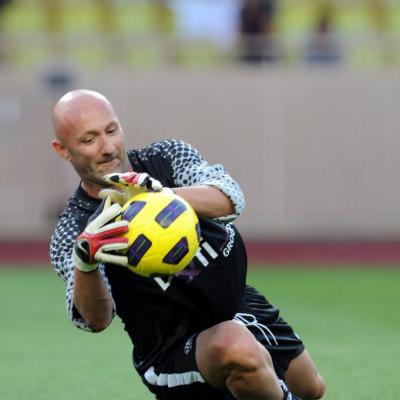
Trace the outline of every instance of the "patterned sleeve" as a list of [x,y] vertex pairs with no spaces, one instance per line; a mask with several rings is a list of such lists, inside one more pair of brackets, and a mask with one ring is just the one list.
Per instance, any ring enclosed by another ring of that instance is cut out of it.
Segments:
[[235,209],[235,213],[218,219],[227,222],[232,221],[238,217],[243,211],[245,204],[244,195],[239,185],[225,170],[221,164],[217,164],[209,165],[199,152],[190,145],[182,141],[175,140],[171,140],[168,153],[170,157],[174,180],[178,186],[187,186],[199,184],[214,186],[223,192],[232,202]]
[[[53,235],[51,239],[50,250],[50,255],[51,261],[59,277],[63,280],[66,285],[66,302],[68,318],[79,328],[90,332],[94,332],[92,328],[88,326],[76,308],[73,301],[74,293],[74,268],[71,256],[74,243],[81,230],[79,227],[79,213],[77,207],[72,207],[66,209],[60,217]],[[111,289],[104,271],[104,265],[99,264],[99,269],[107,286],[111,294]],[[113,304],[113,318],[115,314],[115,304]]]

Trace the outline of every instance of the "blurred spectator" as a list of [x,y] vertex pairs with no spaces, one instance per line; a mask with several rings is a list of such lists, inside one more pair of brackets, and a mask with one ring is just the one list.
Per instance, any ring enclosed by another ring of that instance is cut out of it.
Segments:
[[124,42],[118,34],[119,25],[118,27],[117,8],[117,1],[113,0],[92,0],[92,2],[96,7],[97,26],[98,32],[102,35],[101,40],[103,47],[103,53],[108,62],[123,62],[126,54],[126,47]]
[[12,3],[12,0],[0,0],[0,63],[1,63],[5,60],[6,56],[6,47],[4,37],[4,12],[8,5]]
[[97,5],[97,12],[99,27],[100,32],[107,34],[114,34],[117,30],[118,25],[116,15],[116,9],[115,0],[94,0],[94,4]]
[[44,26],[47,32],[51,34],[62,32],[63,28],[64,0],[41,0],[44,22]]
[[390,25],[390,12],[387,0],[367,0],[368,9],[374,32],[376,33],[379,49],[381,59],[386,63],[391,63],[395,61],[395,50],[392,45],[389,39]]
[[207,43],[212,45],[215,49],[219,49],[223,52],[230,52],[237,41],[238,27],[238,12],[242,0],[175,0],[170,2],[175,16],[176,34],[183,42],[194,43]]
[[47,61],[43,65],[43,70],[41,71],[43,84],[45,89],[50,95],[55,97],[60,93],[66,90],[72,86],[74,81],[74,75],[67,61],[67,52],[68,48],[67,41],[63,33],[65,33],[65,9],[68,3],[64,0],[39,0],[39,6],[41,7],[43,22],[43,27],[47,35],[47,43],[49,55]]
[[374,29],[380,32],[387,32],[389,28],[389,11],[388,6],[386,0],[367,0],[367,4],[369,9],[370,15]]
[[255,64],[274,61],[278,58],[278,53],[276,48],[276,44],[274,40],[274,19],[276,11],[276,0],[244,0],[240,12],[240,31],[239,56],[242,61]]
[[151,0],[151,25],[152,32],[156,33],[162,41],[161,46],[162,58],[169,63],[175,63],[179,62],[180,56],[180,51],[178,42],[174,36],[175,30],[175,15],[168,0]]
[[167,0],[152,0],[151,4],[152,2],[153,31],[162,34],[170,35],[170,34],[174,33],[175,29],[175,19],[174,14]]
[[315,16],[316,16],[313,30],[310,38],[306,46],[306,60],[313,63],[326,63],[328,64],[338,62],[340,59],[340,52],[338,40],[335,34],[334,28],[335,10],[331,0],[315,0]]
[[62,55],[66,52],[66,43],[62,35],[64,28],[64,19],[65,5],[64,0],[39,0],[39,6],[41,7],[44,29],[47,35],[47,46],[52,58],[56,58]]

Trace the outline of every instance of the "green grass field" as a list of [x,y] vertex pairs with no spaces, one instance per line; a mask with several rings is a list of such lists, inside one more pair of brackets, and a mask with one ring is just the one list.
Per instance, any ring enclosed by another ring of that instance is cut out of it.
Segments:
[[[327,400],[394,400],[400,398],[400,311],[400,269],[379,270],[351,268],[309,270],[289,268],[252,269],[249,274],[249,281],[266,295],[272,302],[281,307],[282,313],[302,337],[315,359],[328,384]],[[74,328],[66,318],[63,284],[50,269],[20,269],[9,267],[0,269],[0,299],[1,315],[0,342],[0,400],[57,400],[94,399],[99,400],[120,399],[143,400],[152,398],[141,383],[131,365],[130,342],[117,318],[109,329],[99,334],[86,333]]]

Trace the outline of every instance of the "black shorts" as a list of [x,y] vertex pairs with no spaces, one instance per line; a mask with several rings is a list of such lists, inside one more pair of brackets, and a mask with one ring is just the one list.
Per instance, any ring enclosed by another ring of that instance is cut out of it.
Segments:
[[270,304],[268,300],[254,288],[246,285],[243,301],[239,311],[234,319],[243,322],[261,344],[267,349],[271,356],[275,370],[279,378],[284,380],[284,375],[288,367],[291,360],[295,358],[303,352],[305,348],[300,338],[279,314],[279,309]]
[[[156,396],[160,400],[234,400],[233,396],[226,390],[219,390],[206,383],[198,370],[195,358],[196,335],[192,335],[180,343],[174,349],[166,360],[148,369],[142,376],[143,382]],[[254,334],[257,339],[270,353],[277,374],[280,379],[284,379],[284,374],[291,360],[301,354],[304,349],[303,343],[293,330],[279,315],[279,310],[271,305],[265,298],[253,288],[246,286],[244,299],[239,311],[234,319],[241,322]]]
[[142,379],[151,392],[155,394],[157,399],[162,400],[234,400],[234,397],[226,390],[217,389],[206,383],[198,370],[195,358],[196,342],[197,334],[191,336],[182,342],[170,353],[170,357],[165,361],[153,367],[151,367],[143,374]]

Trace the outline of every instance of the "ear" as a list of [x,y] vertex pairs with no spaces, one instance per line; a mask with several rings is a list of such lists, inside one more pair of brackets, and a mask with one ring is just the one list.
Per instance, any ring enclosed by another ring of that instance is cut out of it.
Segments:
[[69,161],[71,158],[70,152],[69,151],[59,140],[55,139],[51,142],[52,147],[58,155],[64,159]]

